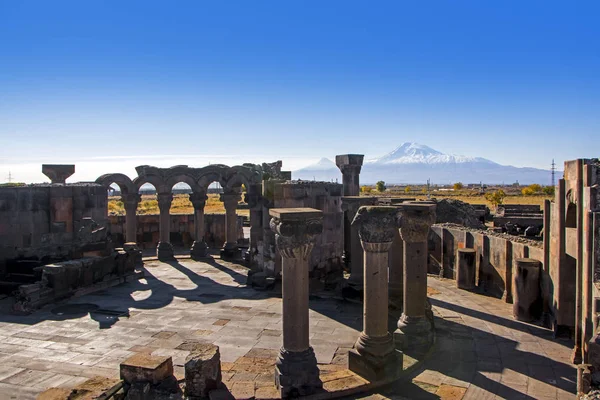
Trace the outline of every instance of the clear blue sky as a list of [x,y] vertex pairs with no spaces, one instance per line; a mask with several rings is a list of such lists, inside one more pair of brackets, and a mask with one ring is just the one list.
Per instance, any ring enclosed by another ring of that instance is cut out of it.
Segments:
[[[448,153],[485,157],[503,164],[548,168],[552,158],[558,160],[600,156],[600,2],[504,1],[355,2],[261,1],[30,1],[0,0],[0,161],[0,182],[9,165],[15,175],[19,163],[78,162],[95,157],[124,156],[143,160],[145,155],[198,155],[218,163],[218,159],[247,161],[284,159],[291,168],[324,157],[350,152],[376,156],[390,151],[404,141],[415,141]],[[108,172],[119,171],[119,162],[113,160]]]

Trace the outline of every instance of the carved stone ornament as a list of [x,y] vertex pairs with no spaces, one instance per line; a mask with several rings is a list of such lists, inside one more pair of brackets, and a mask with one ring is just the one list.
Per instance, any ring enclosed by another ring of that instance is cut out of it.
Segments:
[[358,211],[351,224],[359,226],[359,236],[362,242],[371,243],[389,243],[393,242],[394,236],[399,223],[397,207],[383,206],[361,206]]
[[204,209],[206,202],[207,198],[208,199],[207,195],[203,192],[199,192],[197,193],[193,193],[189,194],[189,199],[195,209]]
[[284,258],[306,258],[312,249],[317,236],[322,233],[323,227],[322,218],[314,218],[305,220],[291,221],[286,221],[273,217],[270,222],[270,228],[275,234],[277,247]]
[[400,235],[405,242],[413,243],[426,242],[431,225],[435,223],[436,217],[435,208],[437,207],[433,204],[404,204],[400,209],[401,218],[400,231]]
[[170,209],[173,198],[173,197],[172,193],[160,193],[157,195],[158,205],[160,210],[164,209],[168,210]]

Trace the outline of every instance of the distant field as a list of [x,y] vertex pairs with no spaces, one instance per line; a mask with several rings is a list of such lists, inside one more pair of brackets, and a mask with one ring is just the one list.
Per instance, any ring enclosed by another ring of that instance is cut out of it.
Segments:
[[[173,196],[170,214],[193,214],[194,210],[187,194],[177,194]],[[138,206],[137,215],[154,214],[159,214],[158,202],[156,195],[142,195],[142,199]],[[219,194],[209,194],[205,208],[205,213],[210,214],[224,214],[225,210],[223,204],[219,199]],[[122,202],[120,196],[109,196],[108,211],[110,215],[125,215],[125,210]],[[237,215],[249,216],[249,210],[245,209],[236,211]]]

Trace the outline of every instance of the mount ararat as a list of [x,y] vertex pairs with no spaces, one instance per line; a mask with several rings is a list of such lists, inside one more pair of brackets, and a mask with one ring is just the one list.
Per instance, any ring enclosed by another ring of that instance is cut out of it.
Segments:
[[[391,152],[380,157],[365,160],[361,171],[360,182],[366,184],[372,184],[381,180],[388,184],[424,184],[429,178],[433,184],[449,184],[457,182],[470,183],[499,184],[503,183],[510,184],[517,182],[524,184],[538,183],[544,185],[551,184],[551,171],[542,169],[501,165],[485,158],[445,154],[427,146],[416,143],[406,142]],[[328,181],[336,180],[341,183],[341,173],[334,162],[325,157],[318,162],[293,172],[293,179]]]

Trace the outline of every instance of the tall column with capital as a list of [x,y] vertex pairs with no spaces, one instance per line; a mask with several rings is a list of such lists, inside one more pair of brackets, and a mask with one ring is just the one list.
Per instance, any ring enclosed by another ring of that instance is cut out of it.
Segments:
[[173,197],[172,193],[158,193],[157,196],[160,214],[159,219],[159,226],[160,240],[157,247],[157,258],[160,260],[169,260],[174,258],[174,254],[172,245],[170,242],[170,209]]
[[322,211],[310,208],[274,208],[269,211],[271,217],[270,226],[275,235],[277,248],[282,256],[282,300],[283,344],[276,363],[275,380],[282,397],[287,397],[291,395],[309,395],[316,389],[322,387],[315,353],[309,342],[309,284],[308,265],[312,249],[317,235],[323,231],[323,215]]
[[397,207],[379,206],[363,206],[358,211],[351,225],[358,227],[362,247],[364,251],[364,298],[363,329],[355,345],[354,349],[349,352],[348,368],[369,380],[379,380],[395,376],[398,366],[398,357],[402,355],[395,350],[393,338],[388,329],[388,278],[389,250],[391,249],[395,233],[398,228],[398,211]]
[[197,260],[206,257],[207,253],[207,245],[204,237],[205,233],[204,214],[204,209],[208,196],[203,192],[196,193],[193,193],[189,195],[190,200],[194,208],[195,224],[195,238],[190,250],[190,255],[192,259]]
[[239,257],[240,252],[237,241],[237,217],[236,212],[237,206],[242,196],[237,192],[227,192],[220,195],[220,199],[224,203],[225,211],[225,222],[226,242],[223,249],[221,251],[221,257],[232,259]]
[[141,196],[137,193],[129,193],[121,196],[121,199],[124,204],[126,213],[126,238],[125,242],[130,243],[137,243],[137,220],[136,213],[138,205],[141,200]]
[[359,177],[361,169],[363,163],[364,155],[354,154],[346,154],[344,155],[336,155],[336,164],[342,173],[343,179],[343,192],[344,196],[358,196],[360,193],[360,188]]
[[349,241],[349,245],[346,249],[346,260],[350,265],[350,276],[347,282],[356,289],[361,289],[363,285],[364,255],[359,234],[359,226],[351,224],[356,215],[359,208],[365,206],[376,204],[377,199],[374,197],[346,196],[342,198],[342,209],[345,213],[348,224]]
[[398,324],[398,328],[394,333],[396,347],[405,351],[419,351],[429,346],[432,340],[431,323],[427,320],[426,313],[427,289],[427,270],[428,250],[427,241],[429,230],[436,217],[434,204],[403,204],[401,210],[400,234],[404,243],[404,279],[403,312]]

